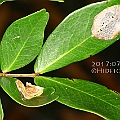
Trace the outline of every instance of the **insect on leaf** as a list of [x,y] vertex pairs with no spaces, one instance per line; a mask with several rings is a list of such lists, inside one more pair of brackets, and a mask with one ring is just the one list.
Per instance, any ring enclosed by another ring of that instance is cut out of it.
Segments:
[[[43,93],[38,96],[31,97],[30,94],[30,92],[32,91],[27,91],[27,95],[25,92],[24,97],[21,93],[20,89],[18,89],[18,87],[16,83],[17,80],[18,82],[18,79],[14,78],[0,77],[0,84],[4,91],[14,100],[18,103],[24,106],[29,107],[38,107],[43,106],[50,103],[54,101],[59,97],[53,93],[55,93],[55,89],[52,87],[48,87],[44,88]],[[29,96],[28,98],[28,94],[29,92]],[[28,90],[28,88],[26,89]],[[31,89],[30,87],[29,89]],[[33,91],[33,88],[32,89]]]
[[19,91],[25,100],[26,99],[32,99],[32,98],[40,96],[43,92],[44,88],[39,86],[32,85],[31,83],[26,82],[26,86],[24,86],[24,84],[19,80],[14,81],[16,82],[17,87]]

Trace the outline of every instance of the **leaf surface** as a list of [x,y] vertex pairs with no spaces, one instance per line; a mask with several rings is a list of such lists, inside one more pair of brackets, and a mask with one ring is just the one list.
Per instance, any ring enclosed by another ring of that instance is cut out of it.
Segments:
[[35,78],[35,82],[37,85],[41,85],[45,87],[51,87],[55,88],[55,94],[59,96],[59,97],[57,100],[57,101],[70,107],[85,111],[94,113],[98,115],[107,119],[114,120],[120,120],[120,95],[113,92],[105,87],[95,83],[83,80],[81,80],[75,79],[71,80],[64,78],[56,78],[44,77],[40,76],[42,77],[37,77]]
[[15,81],[18,79],[14,78],[0,77],[0,84],[4,91],[14,100],[20,104],[27,107],[37,107],[45,105],[52,102],[58,98],[58,96],[53,93],[55,92],[54,88],[48,87],[50,88],[46,87],[48,88],[44,88],[43,94],[37,97],[30,99],[26,99],[25,101],[22,97],[22,96],[19,91],[17,87]]
[[44,30],[48,20],[49,16],[45,9],[42,10],[37,12],[36,12],[30,15],[20,19],[12,23],[7,29],[4,35],[1,43],[2,51],[2,63],[1,67],[3,72],[9,72],[16,69],[20,68],[30,63],[38,54],[39,53],[43,43],[44,34]]
[[[120,36],[119,34],[114,40],[107,40],[109,41],[104,40],[100,40],[96,38],[92,37],[91,29],[93,22],[95,16],[104,9],[109,6],[116,4],[116,2],[111,2],[103,1],[105,2],[100,2],[92,4],[89,5],[75,11],[66,17],[58,26],[48,38],[43,47],[41,51],[40,55],[39,55],[34,68],[35,72],[40,72],[41,74],[47,72],[60,68],[69,64],[75,62],[85,59],[91,56],[92,55],[94,55],[106,48],[116,41]],[[117,4],[119,4],[120,2],[117,1]]]

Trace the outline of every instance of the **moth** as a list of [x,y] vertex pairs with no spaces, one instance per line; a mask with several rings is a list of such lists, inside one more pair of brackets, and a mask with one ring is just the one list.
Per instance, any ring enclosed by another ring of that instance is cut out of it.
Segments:
[[105,9],[95,16],[92,27],[92,33],[93,37],[100,39],[106,40],[110,40],[116,38],[118,34],[120,31],[120,5],[116,5],[109,7]]
[[23,98],[24,99],[31,99],[35,97],[40,96],[43,92],[44,88],[39,86],[32,85],[31,83],[27,82],[26,81],[26,86],[24,86],[24,85],[20,80],[16,80],[15,82],[17,87]]

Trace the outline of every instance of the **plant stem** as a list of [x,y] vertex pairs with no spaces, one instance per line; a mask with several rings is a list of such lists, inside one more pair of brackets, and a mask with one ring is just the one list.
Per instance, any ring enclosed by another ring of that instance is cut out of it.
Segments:
[[13,77],[33,77],[34,78],[35,77],[40,75],[36,73],[30,74],[10,74],[4,73],[0,73],[0,76]]

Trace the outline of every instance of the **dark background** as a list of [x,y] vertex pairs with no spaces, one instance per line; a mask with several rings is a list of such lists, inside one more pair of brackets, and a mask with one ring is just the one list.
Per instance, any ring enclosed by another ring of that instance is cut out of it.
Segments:
[[[98,1],[96,0],[67,0],[63,3],[54,2],[50,2],[46,0],[17,0],[13,2],[7,2],[1,5],[0,8],[0,37],[2,40],[2,37],[7,27],[14,21],[18,19],[43,8],[47,8],[46,9],[50,14],[50,18],[49,22],[45,31],[45,40],[48,36],[55,28],[67,15],[73,11],[91,3],[96,2]],[[99,117],[96,115],[89,113],[73,109],[59,103],[58,102],[54,102],[48,105],[42,107],[36,108],[27,108],[20,105],[14,101],[1,89],[0,88],[0,93],[4,111],[5,115],[5,116],[4,120],[103,120],[103,118]],[[89,80],[103,85],[109,88],[110,89],[120,92],[120,87],[119,89],[120,81],[120,75],[118,74],[114,74],[110,73],[106,74],[105,73],[93,74],[91,73],[92,65],[92,61],[97,61],[106,62],[104,61],[108,60],[111,62],[115,61],[120,60],[119,51],[120,53],[119,44],[120,46],[120,42],[118,39],[118,41],[109,47],[98,54],[91,57],[85,60],[75,63],[69,65],[65,67],[55,71],[50,72],[45,74],[47,76],[53,76],[62,77],[77,78]],[[14,73],[33,73],[33,66],[35,61],[33,61],[33,62],[26,66],[18,70],[11,72]],[[22,82],[29,81],[33,84],[33,79],[29,79],[25,78],[20,80],[24,81]],[[116,66],[114,67],[108,67],[111,68],[120,68]],[[108,68],[105,65],[104,68]]]

